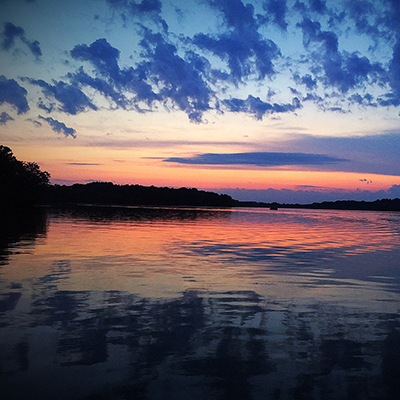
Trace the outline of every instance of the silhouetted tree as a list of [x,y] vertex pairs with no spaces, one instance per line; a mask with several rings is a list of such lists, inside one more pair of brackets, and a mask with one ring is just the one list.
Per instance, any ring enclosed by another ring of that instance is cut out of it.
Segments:
[[37,204],[42,201],[46,189],[50,184],[50,174],[45,171],[41,171],[39,165],[34,162],[26,162],[20,161],[13,155],[12,150],[8,147],[0,145],[0,206],[5,207],[17,207]]

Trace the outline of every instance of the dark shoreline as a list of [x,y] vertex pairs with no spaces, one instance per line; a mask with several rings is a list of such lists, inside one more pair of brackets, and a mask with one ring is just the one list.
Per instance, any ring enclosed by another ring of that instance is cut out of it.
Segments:
[[377,211],[400,211],[400,201],[399,197],[394,199],[381,199],[369,202],[365,201],[343,200],[308,204],[288,204],[253,202],[238,202],[240,207],[258,207],[274,209],[284,208],[299,209],[312,209],[335,210],[354,210]]
[[306,209],[366,210],[375,211],[400,211],[400,199],[382,199],[369,202],[365,201],[342,200],[308,204],[290,204],[271,202],[239,201],[228,195],[205,191],[194,188],[182,188],[176,189],[168,187],[143,186],[139,185],[116,185],[110,182],[95,182],[86,184],[75,184],[71,186],[52,185],[46,189],[45,204],[55,206],[64,206],[70,204],[78,204],[156,207],[224,207],[246,207],[269,208],[273,210],[285,208]]

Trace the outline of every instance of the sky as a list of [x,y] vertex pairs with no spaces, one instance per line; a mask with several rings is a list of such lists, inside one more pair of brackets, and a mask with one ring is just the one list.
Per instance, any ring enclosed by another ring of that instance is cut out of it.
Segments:
[[342,200],[371,200],[400,197],[400,2],[396,0],[175,0],[0,0],[0,144],[10,147],[18,159],[36,162],[51,175],[52,183],[67,184],[105,181],[117,184],[134,184],[176,187],[194,187],[228,194],[239,200],[296,203]]

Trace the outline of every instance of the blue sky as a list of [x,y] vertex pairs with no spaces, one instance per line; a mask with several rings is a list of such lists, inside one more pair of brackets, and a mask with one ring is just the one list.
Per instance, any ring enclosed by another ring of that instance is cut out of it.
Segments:
[[238,199],[252,197],[266,201],[284,201],[284,196],[295,201],[354,198],[369,200],[384,197],[399,197],[400,173],[400,115],[400,3],[395,0],[374,1],[275,0],[253,1],[231,0],[172,1],[156,0],[90,0],[84,1],[0,0],[0,142],[12,148],[18,158],[37,162],[52,175],[53,182],[68,183],[98,180],[174,187],[189,186],[229,193]]

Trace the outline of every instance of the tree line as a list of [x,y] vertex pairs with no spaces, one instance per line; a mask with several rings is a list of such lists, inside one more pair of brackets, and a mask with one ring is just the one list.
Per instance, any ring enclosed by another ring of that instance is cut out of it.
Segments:
[[16,208],[41,204],[46,205],[86,204],[107,205],[140,205],[163,206],[173,205],[182,206],[213,206],[230,207],[238,203],[228,195],[204,191],[193,188],[185,188],[175,189],[167,187],[161,187],[134,185],[117,185],[110,182],[96,182],[85,184],[74,184],[70,186],[62,185],[50,185],[50,173],[41,170],[37,163],[18,161],[9,147],[0,145],[0,207],[5,208]]

